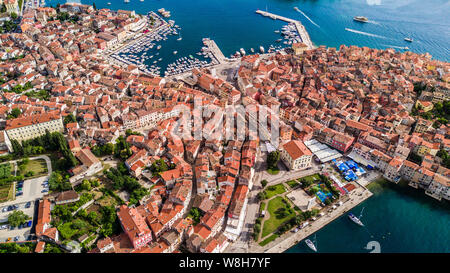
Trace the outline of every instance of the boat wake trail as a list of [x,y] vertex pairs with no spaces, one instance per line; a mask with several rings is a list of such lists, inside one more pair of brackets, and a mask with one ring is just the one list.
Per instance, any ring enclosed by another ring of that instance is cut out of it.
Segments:
[[369,20],[368,22],[367,20],[367,23],[376,24],[377,25],[381,25],[381,24],[375,21],[373,21]]
[[368,36],[373,37],[379,38],[386,39],[386,37],[379,35],[369,33],[356,30],[348,28],[345,28],[345,30],[351,32],[359,34]]
[[320,28],[321,27],[317,24],[311,19],[303,12],[297,7],[294,7],[294,9],[300,13],[313,24],[318,27]]

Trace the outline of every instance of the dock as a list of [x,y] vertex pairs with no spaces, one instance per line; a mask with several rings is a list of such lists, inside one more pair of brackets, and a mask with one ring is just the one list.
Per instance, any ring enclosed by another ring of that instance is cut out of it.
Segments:
[[219,64],[225,63],[227,58],[224,55],[220,49],[217,45],[215,41],[211,39],[205,41],[205,45],[209,48],[211,52],[217,60],[218,60]]
[[299,33],[300,37],[302,40],[302,42],[308,46],[308,49],[313,49],[314,47],[307,31],[306,32],[306,28],[302,25],[300,21],[299,21],[282,16],[278,15],[265,11],[260,10],[256,10],[256,13],[261,15],[265,17],[268,17],[275,20],[279,20],[295,24],[298,33]]

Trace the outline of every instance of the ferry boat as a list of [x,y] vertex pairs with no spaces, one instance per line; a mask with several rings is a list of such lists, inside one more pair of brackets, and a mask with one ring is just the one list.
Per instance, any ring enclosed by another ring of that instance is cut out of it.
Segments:
[[353,221],[355,223],[361,226],[365,226],[364,225],[359,218],[354,215],[353,213],[349,213],[348,215],[349,219]]
[[411,38],[407,38],[409,37],[403,39],[408,42],[413,42],[413,39]]
[[265,53],[263,52],[265,51],[263,46],[260,46],[259,48],[261,53]]
[[354,21],[363,22],[363,23],[368,22],[368,18],[367,18],[363,16],[355,16],[353,19]]
[[311,240],[307,239],[306,238],[305,242],[308,247],[315,252],[317,252],[317,249],[315,245]]

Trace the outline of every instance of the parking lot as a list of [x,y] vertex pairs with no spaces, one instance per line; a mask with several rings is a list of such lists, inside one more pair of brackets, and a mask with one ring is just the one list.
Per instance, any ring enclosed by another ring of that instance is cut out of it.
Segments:
[[[6,242],[10,238],[11,241],[17,240],[18,241],[23,241],[28,239],[35,224],[35,218],[37,214],[37,200],[41,199],[48,191],[48,181],[49,175],[23,181],[23,185],[19,182],[15,182],[15,194],[21,190],[22,194],[15,197],[15,200],[3,203],[0,203],[0,242]],[[16,210],[21,210],[32,219],[32,225],[21,228],[17,227],[13,229],[7,224],[9,214]],[[41,156],[37,158],[43,158],[47,161],[48,175],[52,172],[50,160],[47,156]]]

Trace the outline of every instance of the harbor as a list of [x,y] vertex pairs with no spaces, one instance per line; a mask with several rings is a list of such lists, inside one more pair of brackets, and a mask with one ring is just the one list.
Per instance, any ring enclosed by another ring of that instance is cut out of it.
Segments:
[[[243,47],[238,50],[227,59],[215,41],[210,38],[202,38],[202,45],[200,51],[194,54],[185,53],[175,60],[172,57],[180,55],[179,49],[173,47],[182,41],[181,27],[175,24],[175,20],[170,20],[166,21],[162,16],[169,18],[171,12],[161,8],[158,11],[161,15],[151,11],[146,15],[146,26],[139,31],[133,33],[129,33],[127,38],[105,50],[104,55],[111,63],[125,67],[129,65],[136,65],[141,72],[149,75],[173,77],[187,74],[194,68],[202,68],[211,67],[222,64],[233,63],[240,60],[241,57],[247,54],[257,54],[276,53],[285,47],[289,47],[294,43],[303,42],[308,45],[308,48],[312,48],[312,43],[306,30],[300,22],[281,16],[258,10],[257,13],[287,22],[280,30],[276,30],[275,33],[280,33],[284,39],[276,39],[277,45],[271,44],[267,50],[261,45],[258,47],[249,49],[247,53]],[[166,48],[162,49],[168,44],[171,54],[169,55]]]

